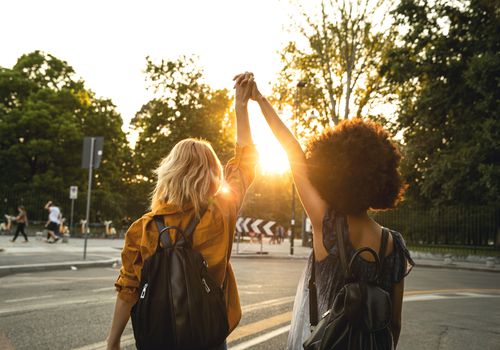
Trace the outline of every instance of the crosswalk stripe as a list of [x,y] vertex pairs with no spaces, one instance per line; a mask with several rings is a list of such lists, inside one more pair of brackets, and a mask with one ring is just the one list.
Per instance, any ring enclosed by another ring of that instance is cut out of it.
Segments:
[[[107,342],[105,341],[101,341],[103,342],[100,342],[73,349],[74,350],[105,350],[107,346]],[[121,337],[120,347],[124,347],[129,346],[135,344],[135,342],[133,334],[128,334],[130,335],[125,335]]]
[[292,312],[287,312],[278,315],[255,322],[248,324],[242,326],[237,328],[231,333],[227,339],[227,342],[230,343],[245,337],[256,334],[272,327],[282,324],[291,320]]
[[276,306],[288,303],[293,301],[294,300],[294,296],[287,296],[289,297],[278,298],[276,299],[266,300],[262,302],[252,304],[243,306],[242,308],[242,312],[245,313],[253,311],[260,309],[264,307],[269,307]]
[[37,300],[51,298],[54,296],[52,295],[43,295],[41,296],[30,297],[24,298],[14,299],[10,299],[3,301],[6,303],[12,303],[24,301]]
[[290,325],[287,325],[282,327],[254,338],[236,345],[234,346],[229,347],[229,350],[244,350],[267,341],[277,336],[285,333],[289,331],[290,329]]
[[111,291],[115,291],[116,289],[116,287],[103,287],[105,288],[92,289],[92,292],[96,292]]

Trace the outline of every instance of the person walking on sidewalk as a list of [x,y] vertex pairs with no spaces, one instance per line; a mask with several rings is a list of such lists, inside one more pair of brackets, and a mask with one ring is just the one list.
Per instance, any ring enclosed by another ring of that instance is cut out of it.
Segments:
[[59,228],[61,221],[61,213],[58,207],[54,205],[52,201],[48,201],[43,208],[49,211],[48,221],[46,225],[46,228],[48,232],[47,237],[47,242],[51,242],[48,240],[52,237],[53,240],[52,243],[58,242],[59,238]]
[[[122,251],[122,266],[115,285],[118,292],[110,331],[107,340],[107,350],[119,349],[121,335],[130,317],[133,306],[149,296],[153,287],[146,284],[141,288],[141,277],[146,273],[143,269],[159,252],[167,254],[166,247],[175,242],[188,240],[190,249],[200,253],[206,263],[208,273],[217,285],[209,287],[203,278],[204,289],[209,295],[218,296],[220,291],[226,309],[228,330],[224,337],[236,328],[241,318],[241,307],[235,277],[229,259],[235,232],[236,220],[246,192],[254,178],[257,154],[251,138],[247,107],[248,97],[240,86],[236,88],[235,105],[237,128],[237,139],[235,155],[227,164],[224,171],[216,154],[208,142],[196,139],[185,139],[177,143],[156,169],[157,180],[151,203],[151,211],[146,214],[132,224],[126,233],[124,247]],[[169,340],[177,341],[177,325],[212,317],[200,311],[199,319],[192,319],[190,315],[182,314],[177,317],[172,314],[166,323],[153,322],[155,327],[167,327],[172,328],[175,336]],[[224,340],[222,344],[206,345],[206,349],[228,349]],[[163,225],[172,228],[160,236],[158,228]],[[175,303],[170,308],[180,313]],[[186,236],[174,235],[184,230]],[[175,327],[168,327],[169,322],[173,322]],[[154,306],[150,306],[151,313],[155,312]],[[154,332],[153,328],[148,327],[149,332]],[[171,241],[165,245],[165,239]],[[185,276],[186,281],[192,277]],[[157,303],[162,301],[152,300]]]
[[24,242],[28,242],[28,238],[25,232],[25,229],[28,225],[28,221],[27,214],[26,210],[24,206],[20,205],[19,207],[18,205],[18,214],[15,218],[16,224],[17,222],[15,234],[11,242],[15,242],[20,232],[24,236],[25,240]]

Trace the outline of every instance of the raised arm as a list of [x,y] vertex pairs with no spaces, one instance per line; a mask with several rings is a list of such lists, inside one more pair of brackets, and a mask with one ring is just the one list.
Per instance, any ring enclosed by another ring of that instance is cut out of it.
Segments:
[[[235,110],[236,114],[237,134],[237,144],[242,147],[253,144],[250,128],[248,113],[248,108],[247,108],[249,97],[247,90],[247,84],[241,84],[237,83],[235,86]],[[250,73],[246,73],[242,76],[250,76]]]
[[252,77],[242,79],[242,83],[248,80],[250,92],[250,97],[258,103],[265,118],[275,136],[285,150],[287,154],[290,164],[294,181],[301,201],[307,214],[311,220],[313,228],[313,241],[315,254],[317,260],[323,260],[328,254],[322,242],[322,222],[327,209],[327,204],[321,197],[308,178],[306,158],[304,153],[298,141],[287,127],[282,121],[270,103],[259,91]]

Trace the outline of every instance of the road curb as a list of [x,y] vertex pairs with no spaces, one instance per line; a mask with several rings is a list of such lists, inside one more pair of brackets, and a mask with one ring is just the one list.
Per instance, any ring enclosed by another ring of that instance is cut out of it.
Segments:
[[443,265],[436,264],[420,263],[416,260],[415,265],[417,267],[422,267],[433,268],[442,269],[463,270],[482,272],[499,273],[500,273],[500,269],[491,268],[485,267],[474,267],[464,266],[449,264],[441,264]]
[[[462,266],[454,264],[431,264],[417,261],[415,261],[416,267],[422,267],[442,269],[463,270],[485,272],[496,273],[500,273],[500,269],[491,268],[478,266],[479,267]],[[231,256],[232,259],[243,259],[278,260],[307,260],[310,256],[289,256],[279,256],[268,254],[242,253],[238,254],[234,253]]]
[[310,257],[309,256],[281,255],[278,256],[270,254],[264,254],[246,253],[242,253],[238,254],[234,253],[231,255],[231,259],[250,259],[271,260],[306,260]]
[[56,270],[61,270],[70,269],[71,267],[82,268],[102,267],[111,266],[115,263],[121,264],[119,259],[104,259],[106,260],[84,261],[75,261],[59,263],[25,264],[27,265],[14,265],[0,266],[0,277],[3,277],[12,274],[32,272],[36,272]]

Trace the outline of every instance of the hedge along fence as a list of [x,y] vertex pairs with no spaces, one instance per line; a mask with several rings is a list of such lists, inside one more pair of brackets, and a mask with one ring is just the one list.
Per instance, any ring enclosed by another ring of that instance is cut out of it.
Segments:
[[500,248],[500,206],[478,206],[476,207],[439,207],[427,209],[419,209],[403,207],[387,211],[371,212],[371,216],[382,225],[402,233],[408,244],[413,245],[467,246]]

